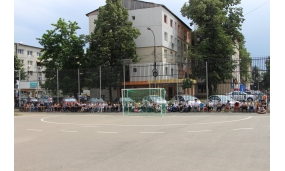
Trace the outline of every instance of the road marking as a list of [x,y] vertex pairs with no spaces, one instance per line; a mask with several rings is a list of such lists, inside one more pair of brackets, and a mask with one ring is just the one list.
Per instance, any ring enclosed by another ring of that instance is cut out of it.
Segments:
[[[130,127],[152,127],[169,126],[185,126],[197,124],[218,124],[225,123],[236,122],[250,119],[253,116],[249,116],[249,117],[241,119],[235,120],[226,121],[216,122],[199,123],[182,124],[170,124],[154,125],[128,125],[112,124],[85,124],[69,123],[62,123],[46,121],[45,119],[49,118],[51,117],[46,117],[41,119],[41,121],[46,123],[53,124],[66,124],[84,126],[113,126]],[[58,116],[53,116],[56,117]]]
[[99,131],[96,133],[119,133],[117,132],[105,132]]
[[186,131],[189,132],[208,132],[213,130],[201,130],[199,131]]
[[165,132],[139,132],[145,134],[151,133],[149,134],[160,134]]
[[101,127],[99,126],[82,126],[85,127]]
[[44,131],[42,130],[32,129],[28,129],[26,130],[33,131]]
[[79,132],[77,131],[71,131],[63,130],[59,130],[62,132]]
[[250,129],[254,129],[252,128],[238,128],[236,129],[232,129],[235,130],[239,130]]

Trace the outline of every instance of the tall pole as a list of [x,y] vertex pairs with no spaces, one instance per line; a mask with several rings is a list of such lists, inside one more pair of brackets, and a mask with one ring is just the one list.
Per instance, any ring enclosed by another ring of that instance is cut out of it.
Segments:
[[59,103],[59,89],[58,76],[58,68],[57,70],[57,103]]
[[207,61],[206,63],[206,90],[207,100],[208,98],[208,72]]
[[21,75],[21,70],[19,70],[19,78],[18,89],[19,103],[19,109],[21,105],[20,101],[21,103],[20,98],[21,100],[20,93],[21,95],[20,90],[20,83],[21,77],[20,79]]
[[177,70],[176,68],[177,75],[177,79],[176,84],[177,82],[176,89],[176,94],[178,98],[178,90],[179,92],[178,88],[179,76],[178,63],[177,64]]
[[80,103],[80,73],[78,68],[78,97],[79,101],[78,99],[79,103]]
[[99,100],[101,97],[101,65],[100,68],[100,95]]
[[36,94],[37,94],[36,98],[38,98],[38,86],[39,82],[38,71],[37,72],[37,85]]
[[124,90],[125,88],[125,65],[123,65],[123,73],[124,85]]
[[155,40],[155,36],[153,31],[148,27],[147,29],[151,31],[153,33],[154,41],[154,69],[153,69],[154,83],[155,84],[154,88],[156,88],[156,77],[158,74],[158,72],[156,68],[156,55]]

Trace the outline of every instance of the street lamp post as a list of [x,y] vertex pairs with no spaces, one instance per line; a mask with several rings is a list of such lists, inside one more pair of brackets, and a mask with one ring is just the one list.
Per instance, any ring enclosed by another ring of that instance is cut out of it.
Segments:
[[153,69],[154,83],[155,84],[154,88],[156,88],[156,78],[158,74],[158,72],[156,66],[156,56],[155,41],[155,37],[154,33],[151,29],[151,28],[148,27],[147,30],[149,30],[153,33],[154,41],[154,69]]
[[57,103],[59,103],[59,89],[58,76],[58,71],[59,63],[56,62],[57,68]]
[[80,104],[80,72],[78,68],[78,100]]

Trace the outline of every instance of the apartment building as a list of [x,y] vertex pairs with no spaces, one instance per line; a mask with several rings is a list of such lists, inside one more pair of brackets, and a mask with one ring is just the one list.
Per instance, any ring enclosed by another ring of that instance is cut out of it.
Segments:
[[21,43],[14,43],[14,52],[18,57],[23,65],[23,67],[27,75],[26,79],[21,78],[20,83],[18,80],[18,85],[20,92],[20,94],[26,95],[30,94],[31,96],[35,96],[37,92],[39,98],[42,94],[46,94],[45,90],[44,90],[40,87],[39,82],[44,81],[45,78],[43,73],[41,72],[45,69],[39,64],[38,56],[39,58],[42,54],[42,51],[41,53],[42,48],[32,46],[24,44],[20,42]]
[[[128,21],[132,21],[134,27],[140,30],[141,34],[135,41],[137,47],[136,52],[141,60],[137,63],[129,63],[129,76],[130,80],[124,83],[127,88],[142,88],[155,87],[165,88],[167,92],[167,99],[170,99],[178,93],[182,93],[193,94],[195,88],[188,89],[183,92],[181,84],[186,75],[191,73],[190,67],[186,67],[189,62],[187,59],[187,54],[188,46],[191,41],[191,28],[188,26],[164,5],[148,2],[133,0],[122,0],[123,6],[128,9],[129,15]],[[94,19],[97,19],[99,10],[97,9],[86,14],[89,19],[89,34],[95,29]],[[158,72],[158,76],[155,78],[152,71],[154,67],[154,46],[156,53],[156,63]]]

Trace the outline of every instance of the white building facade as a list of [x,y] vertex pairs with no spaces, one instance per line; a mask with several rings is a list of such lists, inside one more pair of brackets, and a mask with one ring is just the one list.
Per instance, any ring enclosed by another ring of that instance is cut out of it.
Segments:
[[39,96],[37,97],[41,97],[41,95],[48,93],[40,87],[39,82],[44,81],[45,79],[44,74],[41,72],[45,70],[44,69],[43,67],[38,65],[38,59],[42,54],[41,50],[43,49],[41,48],[32,46],[23,44],[24,43],[14,43],[14,48],[15,54],[16,54],[23,65],[24,71],[26,72],[27,76],[26,78],[21,78],[21,80],[17,82],[19,90],[21,95],[27,95],[29,94],[34,97],[37,95]]
[[[135,28],[139,29],[141,34],[135,41],[137,47],[136,52],[138,56],[141,60],[137,63],[130,63],[129,68],[130,81],[126,83],[127,88],[139,88],[154,87],[154,80],[156,84],[156,87],[160,87],[165,88],[168,93],[171,97],[182,91],[181,85],[177,87],[178,83],[180,83],[186,74],[190,74],[192,70],[186,69],[185,63],[188,64],[187,55],[188,46],[191,41],[191,28],[189,27],[165,6],[161,4],[157,4],[153,3],[134,0],[122,0],[123,6],[128,9],[129,15],[128,20],[132,22]],[[95,28],[94,21],[98,16],[98,9],[86,14],[89,19],[89,33],[93,32],[94,28]],[[154,79],[152,69],[154,68],[154,45],[156,52],[156,63],[158,72],[158,76]],[[194,87],[193,90],[185,90],[193,93]],[[153,42],[155,37],[155,43]]]

